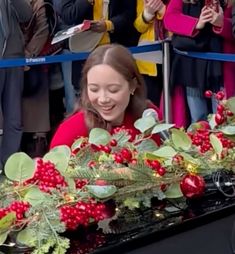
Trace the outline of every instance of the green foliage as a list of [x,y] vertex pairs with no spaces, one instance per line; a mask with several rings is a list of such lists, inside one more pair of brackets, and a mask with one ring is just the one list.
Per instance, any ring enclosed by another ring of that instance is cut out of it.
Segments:
[[86,187],[89,193],[93,195],[95,197],[101,199],[105,199],[110,197],[114,195],[113,194],[117,192],[117,190],[116,186],[112,185],[99,186],[97,185],[87,185]]
[[5,174],[9,179],[13,181],[17,181],[21,182],[30,178],[33,176],[35,169],[35,162],[26,154],[22,152],[18,152],[10,156],[5,165],[4,171],[5,169]]
[[137,129],[142,133],[143,133],[152,128],[156,124],[156,120],[151,116],[146,116],[148,117],[143,117],[135,121],[134,125],[136,129]]
[[212,146],[216,153],[220,156],[221,153],[223,149],[223,146],[220,140],[216,135],[212,134],[210,136],[210,141]]
[[235,115],[235,97],[232,97],[227,100],[227,105],[230,111],[232,111]]
[[111,136],[109,132],[103,129],[99,128],[95,128],[91,130],[89,136],[89,143],[97,145],[104,145],[108,144],[111,139]]
[[47,198],[48,200],[50,197],[49,195],[41,191],[40,190],[38,187],[34,186],[30,188],[29,189],[27,192],[24,197],[24,200],[28,202],[33,206],[35,206],[40,205],[40,204],[45,202]]
[[231,136],[229,135],[235,135],[235,125],[228,125],[226,126],[221,128],[220,130],[223,134]]
[[151,133],[154,134],[159,133],[163,131],[169,130],[170,128],[174,127],[175,124],[169,124],[164,123],[160,124],[157,124],[153,129]]
[[36,233],[35,231],[31,229],[26,228],[24,229],[17,234],[17,239],[16,239],[18,243],[31,247],[34,247],[34,245],[37,240]]
[[191,148],[192,142],[190,138],[185,132],[185,131],[177,129],[171,129],[172,135],[172,140],[174,145],[176,149],[187,151]]
[[141,143],[136,146],[137,151],[140,152],[152,152],[156,150],[157,146],[156,142],[151,139],[146,139],[148,140],[143,140]]
[[171,158],[177,154],[177,152],[170,146],[164,146],[162,147],[152,153],[156,156],[166,158]]
[[183,195],[180,189],[179,183],[174,183],[170,185],[167,189],[164,194],[165,194],[166,198],[172,199],[173,197],[174,199],[177,198],[183,197]]
[[8,232],[3,232],[1,233],[0,234],[0,245],[2,245],[6,240],[8,236]]
[[12,226],[16,219],[16,215],[15,212],[11,212],[9,213],[2,218],[0,220],[0,233],[1,233],[5,232],[9,230],[10,226]]

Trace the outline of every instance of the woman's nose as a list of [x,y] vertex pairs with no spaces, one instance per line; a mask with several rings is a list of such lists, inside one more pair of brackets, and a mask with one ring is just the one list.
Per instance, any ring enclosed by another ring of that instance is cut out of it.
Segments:
[[104,94],[100,94],[98,99],[100,103],[107,103],[111,100],[110,99],[107,94],[103,93]]

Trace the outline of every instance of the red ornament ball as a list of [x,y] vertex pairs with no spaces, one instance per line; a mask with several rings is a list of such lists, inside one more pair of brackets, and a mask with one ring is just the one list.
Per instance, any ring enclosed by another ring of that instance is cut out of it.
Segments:
[[201,176],[193,174],[187,174],[182,180],[180,183],[180,188],[184,196],[188,198],[192,198],[202,196],[204,192],[205,188],[205,182],[203,178]]

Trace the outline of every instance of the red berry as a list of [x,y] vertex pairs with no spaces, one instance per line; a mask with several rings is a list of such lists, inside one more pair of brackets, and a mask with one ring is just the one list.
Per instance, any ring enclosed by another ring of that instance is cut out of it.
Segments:
[[219,93],[218,91],[215,97],[216,99],[220,101],[223,100],[225,95],[223,91],[219,91]]
[[221,114],[222,115],[224,113],[225,109],[224,105],[220,104],[217,106],[217,113]]
[[95,167],[96,163],[95,161],[89,161],[87,165],[87,166],[91,168]]
[[155,160],[151,161],[151,166],[152,168],[157,170],[158,169],[162,166],[161,165],[159,161],[158,160]]
[[220,114],[216,114],[215,117],[215,121],[217,125],[223,124],[225,120],[225,117],[224,116]]
[[102,148],[102,152],[103,150],[104,152],[109,154],[111,152],[111,148],[110,147],[106,145],[107,146],[103,146]]
[[136,165],[137,163],[137,159],[132,159],[130,162],[131,164]]
[[157,173],[161,176],[165,175],[166,171],[167,170],[163,167],[159,167],[161,168],[157,169]]
[[232,111],[228,110],[226,112],[227,116],[231,117],[235,115],[234,114]]
[[117,140],[113,139],[112,139],[109,144],[111,145],[109,146],[114,146],[112,147],[117,146]]
[[124,161],[123,157],[120,155],[119,154],[115,154],[114,157],[115,162],[118,163],[122,164]]
[[121,150],[121,154],[124,159],[128,162],[132,159],[132,154],[130,150],[126,148],[124,148]]
[[204,94],[206,98],[211,98],[213,94],[211,90],[207,90],[207,92],[206,90]]

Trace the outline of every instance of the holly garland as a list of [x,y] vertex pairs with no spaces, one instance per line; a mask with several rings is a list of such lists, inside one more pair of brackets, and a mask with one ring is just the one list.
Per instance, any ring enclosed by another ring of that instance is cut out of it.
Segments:
[[[34,253],[65,253],[69,246],[69,240],[63,236],[63,232],[74,230],[81,226],[86,227],[94,223],[107,226],[109,222],[118,218],[126,209],[133,210],[142,207],[151,207],[151,198],[166,199],[179,199],[186,204],[186,198],[201,197],[206,190],[205,176],[211,175],[219,170],[228,171],[235,170],[235,97],[225,100],[223,90],[214,95],[211,91],[206,91],[206,97],[213,97],[218,101],[217,112],[208,116],[208,121],[202,121],[192,124],[187,130],[175,128],[173,124],[159,123],[151,116],[145,116],[135,122],[135,126],[139,133],[136,137],[132,130],[121,127],[116,128],[112,134],[102,129],[96,128],[91,130],[89,137],[82,137],[76,140],[71,148],[66,146],[59,146],[51,150],[42,158],[31,159],[27,154],[21,152],[13,154],[8,160],[5,166],[5,173],[6,177],[2,179],[0,189],[0,245],[6,244],[8,237],[15,237],[16,243],[32,247]],[[164,140],[159,148],[151,137],[166,130],[170,137]],[[110,206],[110,200],[115,204]]]

